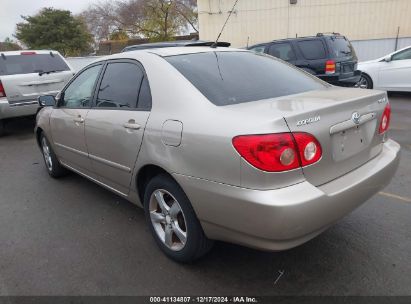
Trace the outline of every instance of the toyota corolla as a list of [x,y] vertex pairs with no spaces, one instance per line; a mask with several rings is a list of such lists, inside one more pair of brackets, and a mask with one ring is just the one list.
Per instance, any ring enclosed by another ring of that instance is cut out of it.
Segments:
[[38,101],[43,108],[38,114],[35,132],[49,174],[56,178],[72,170],[144,208],[148,224],[155,240],[163,252],[176,261],[185,262],[201,257],[210,249],[214,239],[265,250],[277,251],[295,247],[313,238],[360,205],[390,182],[398,166],[400,146],[388,137],[391,109],[385,92],[334,87],[276,58],[243,50],[201,47],[183,47],[127,52],[102,58],[86,67],[75,76],[57,96],[41,96]]

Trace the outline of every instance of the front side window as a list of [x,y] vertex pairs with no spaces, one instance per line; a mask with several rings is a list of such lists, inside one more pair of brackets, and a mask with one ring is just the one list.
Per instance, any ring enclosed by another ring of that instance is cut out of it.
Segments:
[[298,45],[305,59],[311,60],[324,59],[326,56],[325,49],[323,44],[321,40],[304,40],[298,42]]
[[295,54],[290,43],[277,43],[279,44],[274,44],[270,46],[269,51],[268,53],[272,56],[279,58],[285,61],[295,60],[296,58]]
[[63,93],[59,102],[60,106],[68,108],[79,108],[90,107],[94,87],[100,71],[102,66],[101,63],[100,65],[96,65],[89,68],[80,73],[69,85]]
[[136,108],[140,88],[144,75],[143,71],[136,64],[124,62],[119,62],[115,63],[109,63],[104,73],[98,92],[96,103],[96,108],[120,108],[129,109]]
[[255,52],[258,53],[264,53],[265,47],[267,46],[263,45],[258,45],[260,46],[257,46],[250,48],[250,50]]
[[210,101],[216,105],[220,106],[237,104],[247,102],[284,96],[314,90],[326,88],[327,86],[315,78],[307,75],[298,69],[290,65],[284,63],[270,56],[249,52],[233,52],[226,51],[222,52],[210,52],[180,55],[165,57],[165,59],[173,66],[203,94]]
[[410,60],[411,58],[411,48],[406,50],[405,50],[393,55],[392,58],[393,61],[402,60]]

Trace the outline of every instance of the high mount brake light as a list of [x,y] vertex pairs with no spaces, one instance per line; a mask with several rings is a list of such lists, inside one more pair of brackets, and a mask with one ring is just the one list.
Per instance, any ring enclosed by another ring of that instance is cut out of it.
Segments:
[[286,171],[309,165],[315,163],[321,158],[322,152],[320,144],[311,134],[299,132],[294,133],[282,133],[258,135],[243,135],[233,138],[233,146],[244,159],[253,166],[261,170],[269,172],[279,172]]
[[388,103],[385,108],[380,122],[379,130],[379,134],[383,134],[384,133],[389,129],[391,114],[391,107],[389,103]]

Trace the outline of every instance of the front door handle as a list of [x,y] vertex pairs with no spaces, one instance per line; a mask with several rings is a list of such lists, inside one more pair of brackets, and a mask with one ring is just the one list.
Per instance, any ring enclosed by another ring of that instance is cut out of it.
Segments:
[[128,121],[129,122],[123,124],[123,127],[127,129],[138,130],[141,128],[141,125],[135,122],[136,121],[132,119]]
[[76,117],[72,120],[76,123],[84,123],[84,117],[83,119],[80,115]]

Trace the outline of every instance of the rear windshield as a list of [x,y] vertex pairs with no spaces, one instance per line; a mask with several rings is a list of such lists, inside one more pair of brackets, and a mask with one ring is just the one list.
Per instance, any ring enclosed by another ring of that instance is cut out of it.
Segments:
[[330,39],[328,39],[328,41],[331,51],[332,58],[337,58],[350,56],[355,57],[355,52],[353,47],[349,41],[344,37],[330,37]]
[[23,74],[44,72],[51,71],[64,71],[69,70],[69,68],[62,58],[57,54],[53,54],[53,56],[49,54],[30,54],[26,55],[8,55],[0,56],[0,75],[8,75]]
[[165,57],[166,60],[171,64],[193,84],[198,90],[214,104],[218,106],[229,105],[272,98],[325,88],[325,84],[293,67],[281,62],[273,57],[249,52],[207,52],[203,53],[189,54]]

